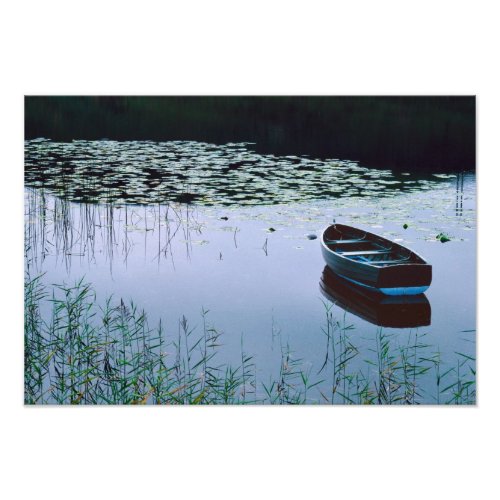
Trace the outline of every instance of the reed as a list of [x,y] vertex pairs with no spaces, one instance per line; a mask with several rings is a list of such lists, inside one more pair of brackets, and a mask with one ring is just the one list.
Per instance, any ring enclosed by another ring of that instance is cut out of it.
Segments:
[[[110,297],[101,306],[91,285],[81,280],[70,286],[62,284],[49,287],[43,283],[43,275],[31,276],[28,265],[25,280],[25,357],[24,399],[26,404],[311,404],[319,403],[340,404],[474,404],[476,396],[475,377],[475,357],[457,352],[452,364],[446,364],[425,340],[425,334],[416,330],[410,332],[404,342],[397,336],[378,329],[367,357],[363,357],[351,338],[352,326],[347,323],[345,313],[336,318],[332,304],[325,304],[325,323],[322,329],[326,339],[325,359],[319,371],[300,358],[283,338],[281,330],[273,324],[273,337],[279,340],[280,362],[275,375],[270,377],[266,383],[258,381],[255,359],[245,351],[242,336],[240,359],[236,365],[219,362],[223,335],[209,322],[209,310],[201,310],[202,324],[200,329],[193,327],[184,315],[179,321],[175,337],[170,342],[161,320],[155,328],[149,325],[146,313],[132,303]],[[433,388],[422,382],[429,377],[435,379]]]

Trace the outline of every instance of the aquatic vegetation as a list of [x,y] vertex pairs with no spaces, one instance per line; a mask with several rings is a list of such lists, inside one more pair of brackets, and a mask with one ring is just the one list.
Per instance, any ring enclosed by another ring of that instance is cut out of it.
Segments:
[[436,239],[440,241],[441,243],[445,243],[446,242],[451,241],[451,240],[450,236],[444,233],[439,233],[436,237]]
[[[167,345],[161,322],[155,329],[149,327],[145,313],[138,310],[135,305],[109,299],[102,308],[96,305],[94,293],[90,286],[80,281],[70,288],[64,285],[55,286],[51,298],[38,277],[26,282],[25,297],[25,403],[30,404],[50,403],[61,404],[230,404],[247,402],[253,392],[251,357],[242,354],[242,365],[235,369],[218,364],[215,358],[219,333],[205,321],[202,334],[196,338],[186,318],[180,318],[177,338]],[[44,299],[52,303],[51,315],[48,321],[41,320],[40,305]]]
[[[459,352],[455,365],[446,367],[439,353],[428,352],[431,346],[424,342],[425,335],[416,330],[408,335],[406,342],[402,344],[382,329],[377,331],[371,358],[364,359],[365,368],[353,367],[353,361],[360,356],[360,350],[349,336],[354,327],[333,316],[333,304],[325,304],[326,321],[322,331],[326,338],[325,361],[317,372],[294,353],[280,331],[273,328],[273,334],[280,339],[281,361],[278,373],[267,382],[258,381],[253,357],[244,351],[242,337],[240,362],[235,366],[217,361],[221,345],[221,333],[209,323],[207,309],[201,312],[203,322],[201,332],[192,327],[185,315],[180,318],[176,334],[169,340],[161,322],[154,328],[149,326],[146,313],[134,304],[111,298],[101,307],[91,286],[81,280],[71,286],[55,284],[51,291],[43,282],[43,276],[30,277],[28,272],[25,283],[25,404],[311,404],[318,403],[341,404],[410,404],[429,403],[429,395],[435,403],[475,404],[475,358]],[[435,372],[435,395],[425,394],[419,379],[432,370]],[[50,304],[50,314],[42,314]]]
[[42,187],[54,195],[76,202],[150,205],[170,202],[202,205],[247,206],[345,198],[392,197],[401,192],[429,190],[457,176],[451,175],[443,177],[422,178],[416,173],[409,179],[389,170],[378,170],[362,167],[352,161],[333,159],[322,160],[304,157],[265,155],[253,152],[249,143],[217,145],[191,141],[154,142],[150,141],[75,141],[63,143],[42,139],[25,141],[25,186],[37,188]]

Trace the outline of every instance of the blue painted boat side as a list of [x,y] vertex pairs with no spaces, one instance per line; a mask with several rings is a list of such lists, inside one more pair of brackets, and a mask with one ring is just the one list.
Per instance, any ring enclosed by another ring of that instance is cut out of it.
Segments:
[[388,288],[380,288],[380,290],[383,294],[391,296],[408,295],[418,295],[424,293],[430,286],[417,286],[415,287],[410,287]]
[[428,286],[404,287],[384,288],[379,288],[360,282],[341,274],[339,274],[342,278],[357,285],[373,291],[377,291],[389,296],[412,295],[418,295],[423,293],[430,287]]

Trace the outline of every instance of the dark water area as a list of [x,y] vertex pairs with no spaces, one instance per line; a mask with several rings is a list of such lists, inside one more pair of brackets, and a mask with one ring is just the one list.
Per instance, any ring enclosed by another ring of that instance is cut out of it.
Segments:
[[[92,284],[101,303],[110,295],[137,304],[146,310],[151,324],[162,320],[167,336],[175,339],[182,316],[199,332],[205,320],[222,332],[222,360],[231,363],[241,358],[242,347],[254,357],[258,394],[263,393],[262,384],[279,374],[285,348],[318,385],[307,394],[308,403],[346,403],[342,395],[330,393],[334,367],[328,354],[331,349],[330,329],[339,328],[348,333],[349,345],[356,354],[350,361],[344,396],[355,392],[359,372],[368,379],[376,374],[382,339],[388,339],[393,356],[414,345],[414,364],[421,366],[417,402],[431,404],[453,401],[454,384],[464,376],[475,378],[476,268],[476,184],[474,172],[430,173],[397,172],[365,168],[354,161],[320,160],[303,156],[260,155],[247,143],[233,143],[220,146],[203,142],[101,141],[58,142],[35,140],[26,142],[25,197],[26,259],[33,274],[43,273],[44,283],[72,283],[83,278]],[[433,283],[424,296],[406,300],[373,298],[328,276],[320,250],[318,235],[334,220],[373,232],[413,249],[433,265]],[[439,357],[443,381],[436,387],[436,362]],[[445,234],[450,240],[443,244],[436,236]]]
[[25,100],[25,136],[27,140],[42,137],[58,141],[111,139],[116,140],[193,141],[217,144],[252,142],[257,153],[264,155],[309,155],[315,158],[337,158],[360,162],[364,166],[389,169],[433,172],[475,170],[475,98],[471,96],[180,96],[161,97],[89,96],[28,96]]

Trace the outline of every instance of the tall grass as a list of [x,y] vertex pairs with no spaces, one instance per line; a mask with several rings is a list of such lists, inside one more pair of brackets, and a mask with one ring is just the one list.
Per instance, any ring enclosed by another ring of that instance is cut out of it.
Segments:
[[[109,298],[101,308],[97,304],[95,294],[89,285],[80,281],[71,287],[56,285],[51,296],[39,277],[27,280],[25,291],[25,402],[29,404],[44,403],[67,404],[233,404],[246,402],[249,392],[245,386],[251,374],[250,357],[243,355],[241,366],[235,368],[218,364],[216,360],[219,334],[216,329],[205,325],[203,335],[196,337],[185,316],[179,321],[178,339],[167,345],[161,323],[155,328],[149,327],[146,315],[133,304],[126,304],[121,300],[115,303]],[[51,303],[50,321],[43,321],[40,311],[43,301]]]
[[[371,356],[366,356],[361,360],[366,368],[360,368],[359,359],[361,350],[354,344],[351,335],[354,326],[347,324],[345,312],[337,319],[333,313],[333,304],[324,302],[325,314],[325,322],[322,331],[326,337],[325,359],[318,373],[330,381],[329,392],[325,392],[323,384],[319,390],[323,402],[334,404],[430,404],[474,404],[476,396],[475,379],[475,357],[457,352],[456,366],[444,367],[439,351],[433,352],[433,346],[425,342],[426,334],[416,329],[410,330],[403,342],[399,335],[389,333],[382,328],[378,328],[370,350]],[[429,376],[434,373],[434,391],[429,393]]]
[[[133,304],[109,298],[100,306],[93,288],[82,280],[72,285],[53,285],[51,289],[43,283],[43,276],[30,277],[28,266],[25,282],[25,377],[24,388],[26,404],[303,404],[319,403],[340,404],[417,404],[422,403],[475,404],[475,358],[460,352],[451,365],[445,365],[439,352],[433,352],[423,333],[411,330],[404,342],[379,328],[368,358],[360,360],[360,350],[351,339],[353,327],[347,324],[345,314],[339,319],[335,318],[332,304],[325,304],[325,323],[323,329],[326,338],[325,359],[319,371],[294,354],[288,342],[283,340],[281,331],[275,332],[280,344],[280,362],[275,374],[265,383],[258,380],[254,358],[245,351],[242,337],[240,359],[236,365],[220,362],[221,334],[209,321],[209,311],[202,310],[202,325],[200,329],[193,327],[184,315],[179,321],[176,334],[171,341],[161,322],[153,328],[149,325],[146,313]],[[422,381],[425,376],[434,380],[432,393]]]

